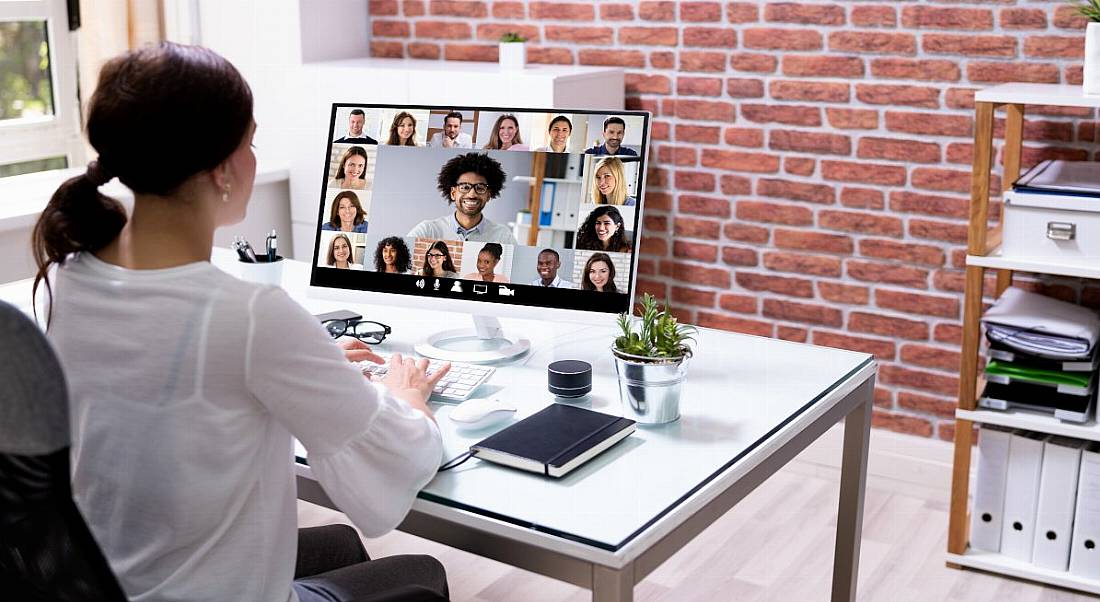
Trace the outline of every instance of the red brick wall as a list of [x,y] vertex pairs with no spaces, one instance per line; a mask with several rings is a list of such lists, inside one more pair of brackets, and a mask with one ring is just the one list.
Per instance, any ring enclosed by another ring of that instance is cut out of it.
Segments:
[[[627,105],[654,112],[652,159],[640,267],[645,289],[669,295],[684,317],[701,325],[875,353],[881,364],[875,425],[925,436],[952,437],[961,326],[961,309],[975,90],[1005,81],[1080,84],[1084,23],[1066,2],[1029,0],[913,2],[568,2],[371,0],[372,53],[376,56],[495,61],[497,37],[507,30],[528,36],[530,62],[622,66],[627,69]],[[1027,110],[1025,164],[1049,157],[1096,159],[1097,130],[1092,110],[1035,108]],[[1030,279],[1028,285],[1059,297],[1100,307],[1100,288],[1078,281]]]

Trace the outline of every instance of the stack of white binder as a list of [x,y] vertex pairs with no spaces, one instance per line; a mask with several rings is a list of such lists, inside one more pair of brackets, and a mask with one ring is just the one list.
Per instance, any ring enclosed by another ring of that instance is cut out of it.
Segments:
[[1100,444],[1026,431],[1003,429],[986,424],[981,431],[978,449],[977,476],[971,525],[970,543],[972,548],[995,553],[1051,570],[1064,571],[1083,577],[1100,579],[1100,551],[1095,548],[1100,539]]

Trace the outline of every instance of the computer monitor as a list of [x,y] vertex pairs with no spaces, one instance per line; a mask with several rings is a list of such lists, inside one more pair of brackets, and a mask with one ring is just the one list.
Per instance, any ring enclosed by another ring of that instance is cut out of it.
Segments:
[[499,360],[525,353],[530,343],[504,336],[496,317],[583,320],[629,311],[635,290],[639,239],[644,201],[649,118],[648,112],[333,103],[326,144],[310,293],[328,298],[465,312],[474,316],[475,330],[439,333],[415,348],[428,357],[476,362]]

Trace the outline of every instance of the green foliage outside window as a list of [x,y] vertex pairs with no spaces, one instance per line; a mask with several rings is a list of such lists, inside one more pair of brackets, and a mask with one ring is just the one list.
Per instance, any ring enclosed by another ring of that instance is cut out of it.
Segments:
[[49,51],[45,21],[0,22],[0,120],[50,115],[54,113]]

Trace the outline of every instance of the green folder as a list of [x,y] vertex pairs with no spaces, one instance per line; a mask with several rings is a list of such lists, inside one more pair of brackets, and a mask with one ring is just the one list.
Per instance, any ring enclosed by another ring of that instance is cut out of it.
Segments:
[[1088,388],[1091,381],[1092,372],[1067,372],[1027,367],[1023,365],[995,360],[989,360],[985,369],[986,374],[1003,376],[1027,382],[1052,385],[1065,385],[1084,388]]

